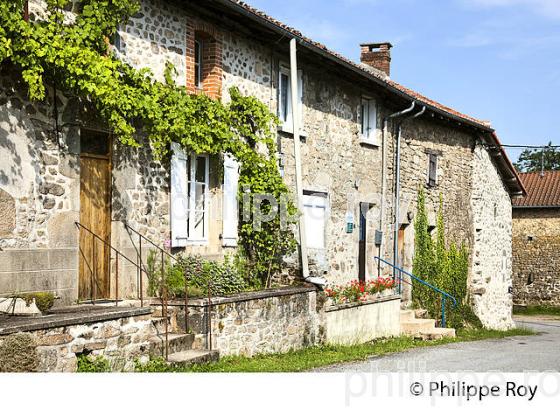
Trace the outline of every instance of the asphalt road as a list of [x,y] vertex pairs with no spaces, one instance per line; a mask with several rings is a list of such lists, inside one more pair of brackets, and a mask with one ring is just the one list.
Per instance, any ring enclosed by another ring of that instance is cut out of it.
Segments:
[[400,353],[379,357],[374,357],[366,361],[335,365],[316,370],[323,372],[432,372],[518,372],[533,371],[538,372],[553,371],[560,372],[560,320],[552,320],[543,318],[528,317],[515,319],[518,325],[528,327],[540,334],[533,336],[519,336],[502,339],[455,343],[441,346],[415,349]]

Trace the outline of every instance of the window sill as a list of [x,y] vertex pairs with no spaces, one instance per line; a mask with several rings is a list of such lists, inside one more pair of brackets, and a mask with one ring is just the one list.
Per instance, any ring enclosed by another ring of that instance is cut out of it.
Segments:
[[[293,137],[293,128],[284,124],[282,124],[278,126],[277,130],[283,133],[292,135]],[[301,139],[306,139],[307,137],[308,136],[306,131],[304,130],[300,130],[299,134]]]
[[378,147],[381,145],[371,140],[367,139],[363,137],[360,137],[359,140],[359,144],[363,146]]

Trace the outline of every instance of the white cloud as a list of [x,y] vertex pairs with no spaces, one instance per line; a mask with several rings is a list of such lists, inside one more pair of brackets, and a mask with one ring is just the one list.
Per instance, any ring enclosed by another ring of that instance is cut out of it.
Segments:
[[461,3],[467,6],[481,8],[512,7],[521,7],[529,10],[535,13],[549,18],[560,19],[560,0],[460,0]]

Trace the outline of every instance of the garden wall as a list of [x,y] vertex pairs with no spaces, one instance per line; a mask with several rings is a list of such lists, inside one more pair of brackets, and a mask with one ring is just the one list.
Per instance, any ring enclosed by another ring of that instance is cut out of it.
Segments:
[[[230,297],[212,298],[211,317],[212,347],[219,350],[221,356],[235,355],[250,356],[266,353],[280,353],[295,349],[326,343],[341,344],[363,343],[377,338],[399,336],[399,326],[400,296],[388,296],[373,302],[340,306],[327,306],[324,292],[318,292],[315,287],[302,287],[273,289],[241,294]],[[189,301],[189,331],[196,333],[194,348],[205,349],[209,347],[208,322],[208,301],[200,299]],[[179,303],[175,308],[176,318],[171,322],[184,329],[184,309]]]
[[157,330],[152,321],[152,308],[120,308],[95,310],[91,307],[89,310],[64,312],[48,317],[30,318],[0,317],[0,351],[0,371],[51,372],[75,372],[77,368],[77,355],[82,354],[102,355],[106,357],[114,371],[131,370],[136,358],[149,359],[151,342],[157,335]]
[[393,295],[386,297],[382,297],[374,301],[326,307],[325,312],[325,342],[329,344],[340,344],[347,345],[363,343],[379,338],[388,337],[396,337],[400,335],[400,307],[401,299],[399,295]]

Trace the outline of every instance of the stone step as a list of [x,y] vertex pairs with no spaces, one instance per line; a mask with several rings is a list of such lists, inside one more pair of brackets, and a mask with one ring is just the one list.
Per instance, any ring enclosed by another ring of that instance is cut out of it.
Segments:
[[456,338],[456,333],[455,329],[451,328],[441,328],[437,327],[427,332],[422,332],[415,336],[419,339],[426,340],[439,340],[445,338]]
[[165,323],[167,319],[168,328],[168,332],[171,333],[173,329],[171,321],[171,317],[169,316],[166,318],[161,316],[157,316],[151,318],[152,323],[155,328],[157,333],[161,334],[165,333]]
[[401,328],[401,334],[410,336],[414,336],[419,334],[423,332],[427,333],[431,331],[435,328],[435,319],[415,319],[417,318],[408,320],[401,321],[400,330]]
[[168,359],[168,363],[172,364],[181,365],[185,365],[200,364],[217,361],[219,357],[219,352],[215,350],[185,350],[183,351],[177,352],[169,355]]
[[[169,333],[168,336],[168,345],[169,353],[171,354],[192,349],[193,344],[195,336],[192,334],[183,334]],[[163,356],[165,353],[165,334],[161,334],[150,339],[150,353],[153,355]]]

